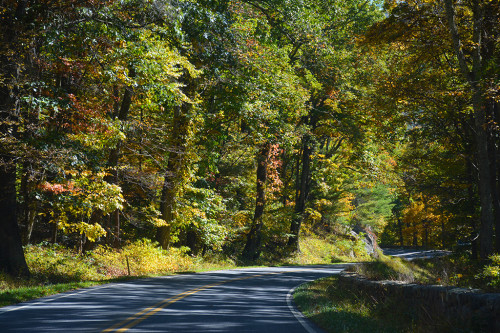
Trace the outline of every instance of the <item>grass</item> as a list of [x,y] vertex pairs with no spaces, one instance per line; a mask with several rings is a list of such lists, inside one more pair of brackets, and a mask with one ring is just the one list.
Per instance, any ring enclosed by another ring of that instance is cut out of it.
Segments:
[[[0,291],[0,307],[27,301],[42,297],[60,293],[81,288],[89,287],[101,284],[104,282],[91,281],[83,282],[60,283],[47,285],[40,285],[35,279],[30,281],[24,281],[23,286],[17,287],[11,287]],[[4,276],[1,280],[5,280]]]
[[[378,298],[344,283],[339,283],[338,277],[330,277],[303,285],[296,290],[294,298],[300,310],[308,317],[328,332],[454,332],[471,331],[461,326],[460,322],[454,322],[431,314],[417,316],[409,304],[395,296],[388,295],[382,298]],[[394,280],[412,283],[457,286],[465,288],[478,288],[490,292],[500,292],[500,255],[493,255],[488,262],[483,261],[471,260],[467,253],[456,253],[452,255],[438,258],[409,261],[399,258],[385,256],[378,252],[378,259],[373,261],[352,266],[348,269],[373,280]],[[473,331],[482,331],[477,327],[472,327]]]
[[417,264],[413,261],[408,261],[402,258],[386,256],[379,250],[377,250],[377,259],[373,261],[363,263],[355,266],[352,266],[347,270],[364,276],[372,280],[392,280],[401,281],[409,283],[419,282],[428,282],[432,280],[432,275],[430,271],[424,267]]
[[366,253],[364,242],[360,240],[355,241],[331,238],[327,241],[319,237],[310,235],[300,244],[301,252],[296,254],[289,258],[285,258],[283,262],[285,264],[305,265],[316,264],[327,264],[345,262],[359,262],[369,260],[371,260],[370,256]]
[[312,234],[303,235],[300,242],[300,252],[293,253],[289,253],[285,245],[270,248],[260,256],[258,264],[267,266],[272,265],[302,265],[325,264],[353,262],[360,262],[372,260],[365,250],[365,244],[361,239],[355,240],[347,239],[337,235],[324,235],[323,237]]
[[350,267],[349,270],[364,276],[372,280],[392,280],[410,283],[429,284],[433,285],[454,286],[465,288],[481,289],[488,292],[500,292],[500,256],[496,255],[492,256],[489,261],[471,260],[468,253],[461,252],[446,256],[428,259],[421,259],[410,261],[395,257],[384,256],[381,252],[377,260]]
[[404,317],[398,316],[384,315],[380,308],[381,304],[376,302],[368,296],[359,294],[355,290],[351,290],[339,287],[338,278],[333,276],[305,284],[296,289],[294,296],[294,300],[301,311],[310,319],[327,332],[385,333],[398,332],[413,332],[413,325]]
[[[104,247],[99,247],[92,251],[85,254],[80,254],[61,245],[45,243],[25,247],[25,256],[32,275],[29,279],[14,278],[0,274],[0,306],[22,302],[75,289],[128,279],[150,276],[190,273],[196,272],[229,269],[237,267],[236,263],[232,260],[219,255],[214,255],[203,257],[192,257],[187,254],[187,248],[172,248],[167,251],[161,249],[154,243],[148,240],[141,240],[126,245],[120,250]],[[290,258],[278,258],[273,261],[265,261],[256,264],[281,265],[328,264],[337,261],[341,258],[353,261],[357,259],[363,260],[367,258],[358,243],[336,245],[316,237],[305,237],[301,243],[302,252]]]
[[210,258],[195,258],[186,254],[186,249],[179,249],[173,248],[167,251],[161,249],[148,240],[142,240],[126,245],[123,249],[119,250],[104,247],[100,247],[83,255],[61,245],[44,243],[25,247],[25,257],[31,273],[30,278],[14,278],[4,274],[0,274],[0,306],[4,306],[76,289],[107,283],[142,277],[174,274],[178,272],[191,272],[233,268],[235,265],[232,261],[214,257]]

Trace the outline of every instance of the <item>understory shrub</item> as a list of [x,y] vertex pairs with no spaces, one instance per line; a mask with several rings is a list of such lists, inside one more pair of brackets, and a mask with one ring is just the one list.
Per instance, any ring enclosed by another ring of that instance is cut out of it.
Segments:
[[92,251],[91,255],[99,269],[101,273],[108,277],[111,277],[130,274],[136,276],[166,274],[178,271],[185,271],[193,268],[194,262],[193,258],[185,254],[190,250],[187,248],[172,248],[165,250],[157,245],[159,244],[148,239],[142,239],[126,245],[120,250],[112,249],[105,246],[101,246]]

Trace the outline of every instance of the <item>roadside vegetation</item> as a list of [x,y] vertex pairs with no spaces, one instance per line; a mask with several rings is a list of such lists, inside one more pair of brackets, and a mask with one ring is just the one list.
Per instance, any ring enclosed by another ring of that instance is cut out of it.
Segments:
[[303,313],[307,317],[313,321],[327,332],[355,332],[359,333],[396,332],[412,332],[411,323],[406,322],[406,318],[402,318],[392,315],[392,312],[385,313],[382,308],[383,304],[374,303],[372,298],[368,295],[358,293],[357,291],[338,287],[338,277],[333,276],[328,278],[321,279],[311,283],[305,284],[296,289],[294,295],[294,300],[298,307]]
[[[388,297],[383,302],[366,292],[361,291],[344,284],[339,285],[337,277],[330,277],[302,285],[296,291],[294,295],[295,302],[304,314],[328,332],[461,332],[460,328],[447,321],[436,320],[436,318],[415,320],[411,315],[412,311],[408,309],[407,304],[396,297]],[[448,256],[426,259],[420,259],[409,261],[399,258],[386,256],[379,252],[376,260],[351,266],[347,270],[358,274],[372,280],[390,280],[411,283],[450,286],[478,289],[488,292],[500,292],[500,259],[498,255],[491,256],[487,262],[471,259],[470,253],[464,252],[456,252]]]
[[456,252],[447,256],[425,259],[418,259],[410,261],[395,257],[386,256],[380,253],[377,260],[350,267],[348,270],[366,277],[372,280],[388,280],[401,281],[409,283],[427,284],[479,289],[489,292],[500,292],[500,256],[496,255],[492,255],[488,260],[472,260],[469,252]]
[[400,0],[81,0],[35,1],[11,0],[0,2],[0,226],[0,288],[13,302],[67,289],[126,278],[249,265],[290,265],[368,260],[359,234],[389,245],[449,249],[459,244],[471,244],[473,260],[462,254],[434,260],[409,263],[384,257],[357,270],[372,278],[478,287],[491,291],[500,288],[500,230],[500,74],[499,1]]
[[[189,255],[189,248],[171,248],[165,251],[156,243],[144,239],[126,245],[120,250],[102,246],[83,254],[59,244],[42,243],[25,247],[25,256],[32,275],[28,278],[14,278],[6,274],[0,274],[0,307],[70,290],[106,283],[151,276],[165,275],[234,268],[241,267],[243,263],[223,253],[206,255],[205,257]],[[329,242],[315,236],[306,236],[301,243],[302,252],[288,256],[283,253],[265,254],[259,262],[255,262],[254,265],[290,265],[329,264],[334,262],[359,261],[369,259],[361,240],[354,241],[350,240],[338,241],[336,246],[331,238]]]

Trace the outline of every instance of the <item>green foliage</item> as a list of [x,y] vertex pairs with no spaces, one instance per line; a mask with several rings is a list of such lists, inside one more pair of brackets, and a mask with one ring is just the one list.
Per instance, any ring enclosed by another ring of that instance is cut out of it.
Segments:
[[37,281],[42,281],[45,283],[62,283],[88,281],[95,281],[102,280],[105,276],[96,270],[95,262],[85,255],[79,254],[72,250],[67,249],[64,245],[55,244],[42,243],[37,245],[30,245],[25,248],[25,254],[28,265],[32,274]]
[[199,242],[200,247],[216,252],[220,251],[228,235],[228,227],[224,222],[228,220],[224,199],[214,191],[209,189],[197,188],[192,187],[187,189],[183,196],[178,202],[177,217],[175,225],[179,232],[185,230],[194,229]]
[[487,280],[487,285],[496,289],[500,289],[500,255],[497,254],[495,255],[490,256],[491,263],[483,268],[482,277]]
[[353,202],[354,208],[352,219],[352,223],[370,227],[378,234],[383,230],[392,214],[393,202],[393,195],[391,192],[391,188],[385,185],[381,184],[373,187],[367,187],[354,190],[355,198]]

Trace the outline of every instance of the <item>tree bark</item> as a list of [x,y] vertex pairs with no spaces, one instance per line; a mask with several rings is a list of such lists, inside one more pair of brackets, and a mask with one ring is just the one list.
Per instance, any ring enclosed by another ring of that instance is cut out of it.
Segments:
[[[118,101],[115,102],[115,107],[112,116],[113,119],[117,119],[123,122],[127,121],[134,93],[133,87],[128,85],[125,89],[124,95],[120,106],[118,108]],[[108,183],[117,185],[119,183],[118,164],[123,144],[121,139],[117,143],[115,148],[111,150],[108,159],[107,165],[110,170],[110,175],[105,178]],[[112,235],[107,237],[109,243],[116,247],[120,247],[120,211],[117,210],[110,214],[109,219],[110,228],[108,229],[108,233],[112,233]],[[129,71],[129,77],[134,78],[136,74],[133,66],[130,66]],[[117,96],[117,86],[114,90],[115,99]]]
[[301,226],[304,217],[307,200],[309,195],[311,178],[311,158],[313,151],[310,135],[305,135],[302,140],[302,156],[301,160],[302,168],[299,181],[296,185],[296,199],[294,213],[290,228],[290,235],[287,246],[294,251],[300,251],[299,239]]
[[400,217],[397,218],[398,234],[400,246],[404,246],[404,240],[403,229],[403,225]]
[[[17,101],[16,93],[19,76],[15,49],[17,45],[19,32],[16,26],[16,22],[22,22],[25,12],[26,1],[18,1],[15,9],[0,13],[0,23],[2,43],[0,47],[0,73],[4,81],[0,86],[0,137],[4,139],[0,151],[0,270],[15,276],[29,276],[29,271],[24,256],[17,218],[16,168],[15,145],[17,134]],[[14,55],[10,54],[14,51]]]
[[456,22],[453,0],[445,0],[445,4],[450,33],[456,57],[462,74],[473,90],[472,104],[474,112],[474,124],[478,171],[478,186],[481,210],[480,239],[480,256],[484,259],[488,257],[493,251],[494,220],[492,195],[491,190],[491,184],[492,180],[488,150],[488,142],[487,121],[485,108],[484,93],[482,86],[482,67],[483,62],[481,50],[482,46],[482,32],[484,13],[478,0],[473,0],[473,42],[475,46],[472,57],[472,69],[470,70],[466,60]]
[[162,218],[166,223],[166,225],[158,227],[156,236],[157,240],[163,249],[168,249],[171,241],[171,231],[174,218],[175,204],[175,200],[178,189],[180,173],[182,168],[185,146],[185,136],[188,130],[188,120],[182,110],[182,107],[179,107],[175,110],[172,134],[172,145],[168,160],[167,168],[165,172],[164,181],[161,195],[160,210]]
[[253,261],[257,259],[260,255],[263,221],[263,216],[266,200],[266,185],[268,173],[268,166],[270,150],[271,146],[269,142],[265,142],[260,149],[257,158],[257,169],[256,176],[257,174],[256,187],[256,204],[251,228],[247,236],[246,244],[242,253],[242,257],[246,260]]
[[[478,259],[478,253],[477,234],[477,230],[476,221],[474,217],[476,208],[475,206],[474,191],[474,175],[472,163],[472,157],[467,157],[466,162],[466,168],[468,184],[467,189],[467,206],[466,215],[470,216],[469,221],[470,219],[470,226],[472,230],[471,251],[471,255],[472,259]],[[472,152],[469,154],[472,155]]]
[[[166,225],[158,227],[156,237],[157,240],[163,249],[168,249],[171,242],[171,234],[172,226],[175,216],[175,203],[178,191],[184,179],[183,172],[186,167],[185,162],[185,156],[187,152],[191,124],[189,116],[193,105],[189,102],[184,102],[174,109],[173,126],[171,134],[171,144],[167,166],[165,173],[160,202],[160,210],[162,218],[166,223]],[[185,95],[192,99],[196,93],[196,79],[191,77],[187,73],[180,78],[184,81],[185,87],[184,91]]]
[[[497,171],[499,167],[496,155],[498,154],[498,148],[495,142],[495,134],[493,129],[489,127],[488,132],[488,152],[490,164],[490,174],[492,179],[490,185],[491,192],[493,205],[494,228],[495,228],[496,235],[500,235],[500,194],[498,186],[499,183]],[[495,102],[488,99],[487,110],[488,110],[487,117],[488,121],[495,121]],[[500,238],[496,236],[495,241],[495,249],[498,253],[500,250]]]
[[0,221],[0,270],[15,276],[23,275],[25,276],[29,275],[29,271],[25,259],[22,247],[22,243],[17,222],[16,205],[16,167],[11,158],[3,157],[1,162],[0,171],[0,213],[2,217]]
[[[495,154],[494,158],[496,167],[494,173],[496,180],[496,184],[494,184],[496,190],[497,196],[496,200],[498,200],[496,204],[500,205],[500,143],[496,137],[498,134],[498,132],[493,132],[492,135],[494,143]],[[495,245],[497,253],[500,253],[500,217],[495,221],[496,244]],[[497,102],[493,101],[493,114],[494,120],[496,124],[500,124],[500,111]],[[498,209],[500,215],[500,206]]]

